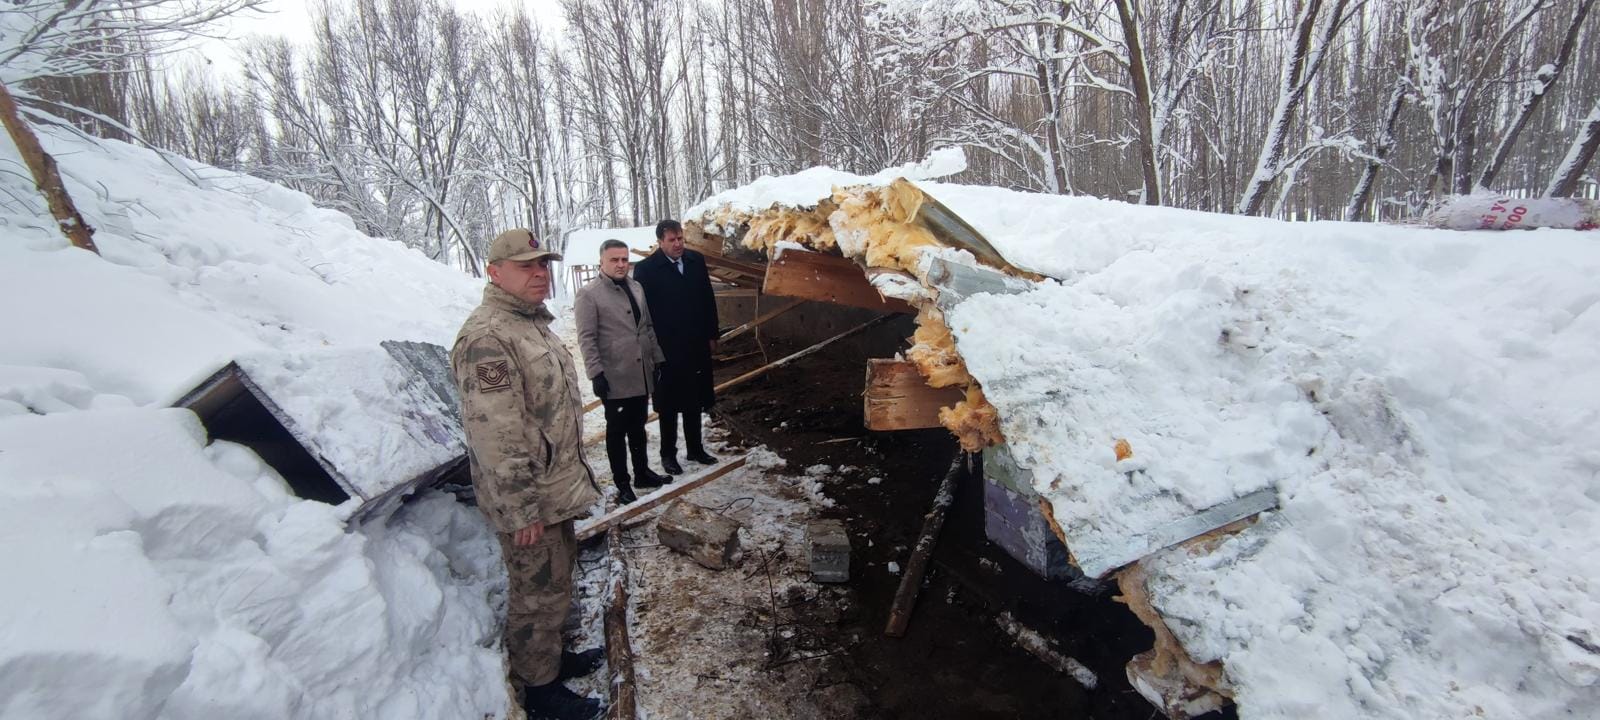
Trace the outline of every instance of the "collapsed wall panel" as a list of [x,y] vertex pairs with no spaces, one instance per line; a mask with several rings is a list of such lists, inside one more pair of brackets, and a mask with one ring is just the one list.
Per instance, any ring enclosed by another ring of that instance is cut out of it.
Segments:
[[353,502],[351,517],[358,518],[385,511],[416,488],[450,476],[465,481],[466,454],[452,374],[444,348],[424,343],[384,343],[383,347],[349,348],[309,353],[259,353],[235,359],[173,404],[197,413],[213,439],[229,440],[251,447],[289,483],[299,496],[335,504]]

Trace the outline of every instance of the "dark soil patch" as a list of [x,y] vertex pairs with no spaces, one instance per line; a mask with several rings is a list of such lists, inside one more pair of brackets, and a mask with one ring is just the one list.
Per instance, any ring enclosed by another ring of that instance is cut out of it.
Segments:
[[[833,665],[841,675],[834,682],[855,684],[870,700],[866,718],[1090,718],[1147,720],[1161,715],[1126,682],[1123,665],[1134,655],[1151,647],[1152,635],[1124,606],[1112,600],[1113,587],[1087,594],[1035,575],[984,538],[981,478],[968,476],[959,488],[905,638],[889,639],[882,633],[900,577],[885,570],[890,562],[906,563],[938,484],[958,449],[951,435],[942,429],[875,434],[862,428],[861,401],[866,353],[888,356],[881,346],[910,335],[905,323],[887,327],[881,336],[835,352],[823,352],[721,394],[715,413],[720,423],[744,441],[767,446],[786,459],[792,473],[817,464],[856,469],[826,486],[837,505],[823,514],[844,519],[852,541],[850,593],[854,610],[838,621],[839,645],[848,647]],[[1099,676],[1099,687],[1089,692],[1015,645],[995,620],[1005,612],[1057,642],[1059,651],[1082,662]],[[717,371],[719,381],[760,366],[758,355]],[[772,359],[800,348],[768,341],[765,349]]]

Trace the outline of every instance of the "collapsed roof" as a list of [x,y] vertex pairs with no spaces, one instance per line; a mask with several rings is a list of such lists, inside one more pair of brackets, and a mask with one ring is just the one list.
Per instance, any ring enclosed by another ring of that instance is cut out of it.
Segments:
[[736,244],[778,260],[804,250],[850,258],[884,296],[913,305],[919,325],[907,355],[930,386],[960,388],[961,401],[939,411],[939,421],[972,450],[1003,444],[1031,480],[1075,562],[1089,576],[1117,575],[1126,602],[1157,634],[1156,648],[1129,664],[1133,684],[1174,717],[1198,714],[1232,698],[1245,718],[1539,716],[1600,704],[1600,602],[1590,585],[1600,566],[1600,460],[1588,446],[1600,405],[1600,319],[1591,280],[1600,271],[1600,246],[1577,232],[1543,231],[1516,238],[1366,224],[1282,222],[979,187],[857,176],[816,169],[714,196],[687,214],[687,235],[709,247]]

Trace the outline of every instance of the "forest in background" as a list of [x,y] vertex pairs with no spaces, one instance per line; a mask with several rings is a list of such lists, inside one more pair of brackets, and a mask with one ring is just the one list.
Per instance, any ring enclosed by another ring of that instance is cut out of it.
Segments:
[[[649,225],[725,188],[818,165],[864,173],[923,158],[934,148],[960,145],[970,165],[955,181],[1288,219],[1394,220],[1414,217],[1445,197],[1482,190],[1511,196],[1598,195],[1591,158],[1600,137],[1600,17],[1587,0],[561,0],[562,27],[548,29],[514,6],[484,16],[459,10],[447,0],[357,0],[323,3],[314,12],[310,43],[260,39],[243,45],[240,77],[175,65],[154,33],[117,33],[117,22],[150,24],[152,9],[199,7],[181,0],[16,3],[0,10],[8,36],[0,57],[4,79],[37,118],[58,117],[88,132],[146,144],[281,183],[351,215],[365,233],[398,240],[474,273],[483,247],[497,229],[524,225],[557,242],[573,228]],[[99,22],[78,22],[51,62],[30,62],[13,29],[53,8],[102,7]],[[227,13],[248,7],[252,0],[228,0]]]

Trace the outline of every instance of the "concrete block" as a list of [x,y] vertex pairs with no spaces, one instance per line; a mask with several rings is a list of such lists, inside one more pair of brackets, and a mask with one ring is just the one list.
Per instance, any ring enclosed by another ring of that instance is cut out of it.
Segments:
[[707,509],[679,499],[670,504],[657,523],[658,540],[669,548],[687,556],[706,568],[720,570],[737,565],[740,558],[739,523]]
[[841,583],[849,581],[850,541],[843,522],[839,520],[815,520],[809,524],[807,529],[810,569],[814,582]]

